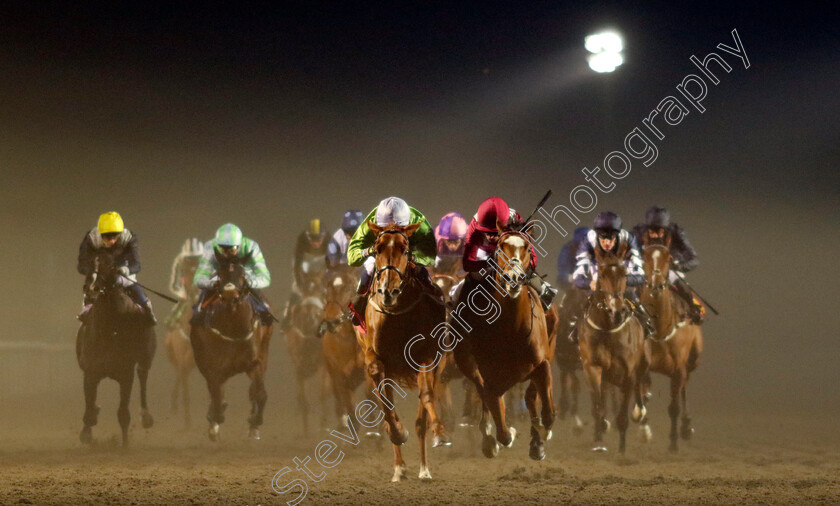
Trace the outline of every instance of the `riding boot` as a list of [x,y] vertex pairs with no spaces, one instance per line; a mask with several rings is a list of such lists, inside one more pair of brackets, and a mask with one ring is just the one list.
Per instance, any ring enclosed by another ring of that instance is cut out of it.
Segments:
[[442,289],[435,283],[434,283],[429,272],[425,266],[415,265],[414,272],[415,277],[417,278],[424,292],[428,293],[437,300],[438,300],[443,304],[444,299]]
[[364,321],[368,299],[367,291],[364,293],[355,293],[350,303],[351,308],[353,325],[362,327],[366,326]]
[[143,315],[146,322],[149,326],[153,326],[157,324],[157,320],[154,314],[153,315],[151,300],[147,299],[141,306],[143,310]]
[[698,325],[703,324],[704,318],[705,308],[696,301],[691,291],[681,280],[677,280],[673,285],[677,293],[687,304],[689,316],[693,324]]
[[558,290],[554,288],[540,276],[535,272],[531,272],[530,276],[527,283],[536,290],[539,295],[542,304],[545,311],[548,311],[554,298],[558,292]]
[[652,319],[643,304],[637,300],[635,301],[631,301],[631,305],[634,314],[637,318],[642,326],[644,331],[645,338],[651,337],[656,334],[656,328],[653,323]]

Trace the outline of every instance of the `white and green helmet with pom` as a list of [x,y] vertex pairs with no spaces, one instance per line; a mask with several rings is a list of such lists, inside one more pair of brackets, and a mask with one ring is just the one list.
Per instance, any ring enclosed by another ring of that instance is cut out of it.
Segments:
[[217,231],[215,235],[214,242],[215,246],[226,246],[230,247],[235,246],[241,246],[243,237],[241,229],[237,226],[231,223],[228,223],[221,226]]

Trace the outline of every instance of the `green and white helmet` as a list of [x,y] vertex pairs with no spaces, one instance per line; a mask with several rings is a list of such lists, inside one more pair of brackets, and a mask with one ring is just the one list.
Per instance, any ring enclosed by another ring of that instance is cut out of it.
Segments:
[[243,235],[241,229],[237,226],[231,223],[228,223],[221,226],[217,231],[215,235],[214,242],[215,246],[241,246]]

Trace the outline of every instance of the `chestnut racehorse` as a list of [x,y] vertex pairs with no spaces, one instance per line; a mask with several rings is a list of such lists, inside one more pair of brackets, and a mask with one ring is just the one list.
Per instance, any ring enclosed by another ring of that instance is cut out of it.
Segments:
[[177,412],[179,391],[182,397],[185,426],[190,426],[191,422],[189,387],[188,381],[190,372],[196,367],[189,335],[190,330],[189,323],[192,313],[190,309],[196,302],[198,298],[198,290],[193,284],[193,278],[199,262],[199,257],[184,257],[182,261],[182,277],[181,284],[187,296],[186,300],[180,301],[181,313],[174,325],[167,330],[164,343],[169,361],[175,370],[176,376],[171,395],[171,408],[173,412]]
[[336,415],[346,427],[355,407],[352,400],[354,390],[364,381],[364,359],[351,322],[344,312],[353,294],[358,279],[349,268],[344,268],[329,279],[326,286],[326,302],[324,308],[323,321],[326,328],[322,338],[322,351],[326,368],[329,375],[335,402]]
[[[438,408],[434,389],[439,379],[439,353],[436,339],[431,338],[434,329],[445,326],[445,308],[442,302],[424,290],[414,273],[415,266],[411,261],[409,238],[420,227],[420,223],[402,227],[392,223],[384,228],[369,220],[369,228],[376,236],[374,247],[376,262],[370,297],[365,313],[367,332],[358,334],[364,356],[366,372],[377,388],[379,403],[385,415],[385,426],[394,448],[394,474],[391,481],[396,482],[406,477],[406,468],[400,447],[409,437],[395,410],[392,396],[398,384],[418,389],[420,401],[415,426],[420,446],[420,479],[431,479],[425,441],[427,430],[430,425],[433,435],[433,447],[447,446],[451,445],[446,429],[437,414]],[[414,336],[426,337],[418,343]]]
[[[544,440],[550,438],[554,415],[551,366],[554,354],[554,343],[550,338],[543,309],[536,291],[526,284],[526,270],[531,260],[530,244],[522,233],[503,231],[501,224],[496,223],[499,230],[498,247],[493,257],[495,274],[491,281],[486,278],[467,293],[465,288],[462,292],[461,301],[456,309],[466,324],[464,338],[455,349],[455,356],[458,367],[474,384],[483,402],[482,416],[479,428],[483,436],[482,449],[485,456],[491,458],[497,455],[500,443],[509,448],[514,442],[516,431],[506,425],[504,394],[518,383],[530,380],[525,393],[525,402],[531,418],[531,437],[529,456],[536,461],[545,458]],[[492,437],[489,417],[491,413],[496,426],[496,438]],[[537,397],[541,403],[541,414],[537,413]],[[454,333],[459,328],[457,323],[453,328]]]
[[668,280],[671,258],[669,249],[670,237],[665,244],[649,244],[645,237],[643,258],[646,276],[646,283],[642,290],[641,300],[653,319],[657,332],[646,344],[650,358],[650,369],[670,378],[671,383],[670,387],[671,400],[668,410],[671,419],[670,450],[674,452],[678,450],[678,440],[677,419],[682,415],[679,435],[686,440],[690,439],[693,431],[686,407],[686,388],[690,373],[696,369],[703,347],[703,341],[700,326],[692,324],[676,294],[668,286]]
[[122,445],[127,447],[130,418],[129,404],[136,367],[140,384],[142,423],[144,428],[152,427],[153,419],[147,408],[146,389],[148,373],[155,351],[156,342],[153,329],[146,324],[141,310],[126,293],[119,283],[118,271],[111,253],[103,251],[98,253],[94,260],[94,271],[87,281],[86,291],[92,302],[77,335],[76,351],[78,363],[83,372],[85,409],[80,440],[85,444],[93,443],[92,427],[97,424],[99,408],[96,404],[98,385],[103,378],[112,378],[120,384],[120,400],[117,415],[122,433]]
[[620,437],[619,452],[625,453],[629,403],[631,396],[635,396],[636,406],[633,413],[634,421],[640,421],[644,416],[645,410],[641,390],[641,383],[647,371],[648,360],[645,354],[644,335],[641,325],[625,302],[626,278],[625,258],[629,247],[622,243],[617,254],[605,252],[598,245],[595,250],[598,272],[596,287],[577,329],[581,359],[591,390],[595,451],[607,451],[602,442],[602,436],[607,428],[605,417],[605,382],[611,383],[619,388],[621,401],[615,418]]
[[205,378],[210,396],[210,404],[207,417],[209,424],[208,436],[213,442],[220,438],[220,427],[224,420],[224,411],[227,405],[224,401],[223,385],[230,377],[245,372],[251,380],[249,395],[251,410],[249,420],[249,439],[261,439],[259,428],[263,422],[263,414],[267,396],[264,380],[273,325],[263,326],[250,300],[251,295],[242,265],[236,259],[221,263],[219,270],[219,289],[216,294],[206,293],[204,321],[192,326],[190,336],[197,367]]

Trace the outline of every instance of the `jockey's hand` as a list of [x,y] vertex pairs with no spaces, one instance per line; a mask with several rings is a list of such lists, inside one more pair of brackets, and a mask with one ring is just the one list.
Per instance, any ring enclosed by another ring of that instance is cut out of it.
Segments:
[[594,279],[590,281],[590,290],[595,291],[596,291],[597,287],[597,280]]
[[375,257],[376,253],[375,246],[370,246],[370,247],[366,249],[364,253],[365,257]]
[[123,276],[126,277],[128,277],[130,275],[129,268],[126,266],[122,266],[118,268],[118,273]]

